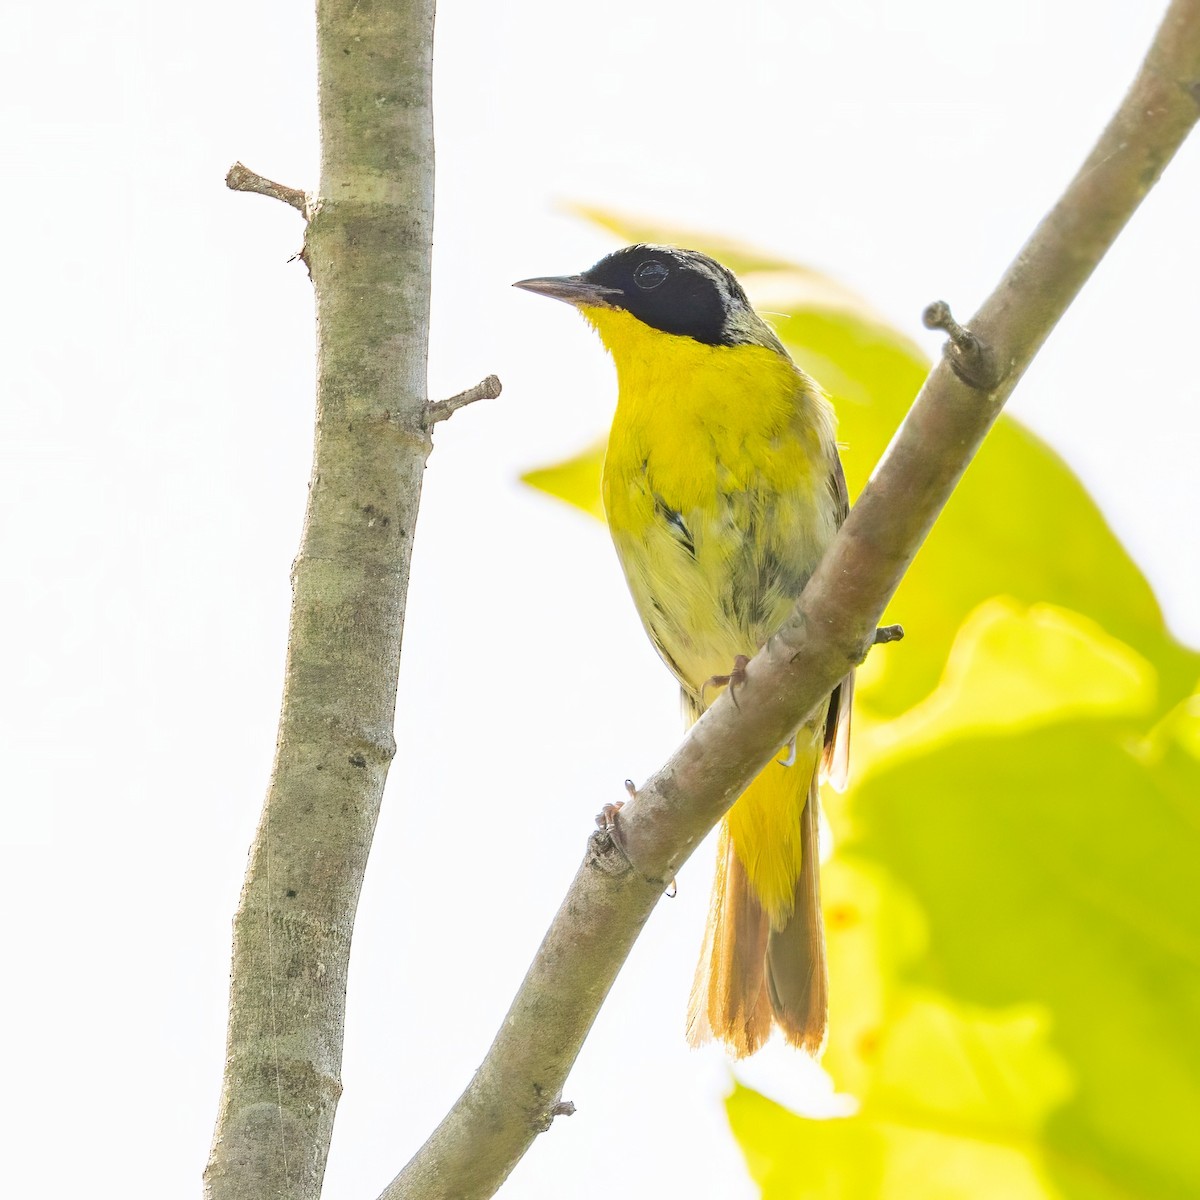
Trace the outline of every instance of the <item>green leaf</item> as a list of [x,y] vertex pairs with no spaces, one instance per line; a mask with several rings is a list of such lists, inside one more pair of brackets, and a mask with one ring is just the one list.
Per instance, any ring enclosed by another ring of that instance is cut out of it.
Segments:
[[603,522],[604,516],[600,487],[600,481],[607,440],[602,439],[583,451],[558,463],[524,472],[520,477],[522,482],[576,507]]
[[650,243],[684,246],[702,250],[723,263],[740,276],[752,271],[792,270],[793,265],[745,243],[716,235],[681,229],[676,225],[657,222],[597,206],[580,203],[566,203],[563,209],[612,234],[621,244]]
[[[1053,1014],[1056,1043],[1078,1079],[1078,1095],[1055,1113],[1043,1132],[1045,1142],[1066,1162],[1077,1160],[1129,1196],[1194,1196],[1200,1193],[1200,1154],[1193,1119],[1200,1106],[1200,941],[1193,878],[1200,847],[1194,811],[1190,820],[1168,804],[1154,777],[1110,736],[1100,735],[1096,726],[1074,725],[1012,738],[963,741],[868,779],[856,805],[873,810],[860,839],[847,849],[905,880],[928,925],[929,949],[906,973],[968,1002],[998,1006],[1037,1003]],[[1200,772],[1193,772],[1194,795],[1200,792]]]
[[1152,665],[1123,643],[1105,633],[1097,624],[1072,612],[1042,603],[1023,611],[1011,597],[997,597],[983,603],[963,621],[936,691],[896,720],[867,728],[855,749],[870,770],[881,762],[920,754],[942,741],[978,732],[1011,732],[1088,716],[1149,718],[1156,705],[1157,677]]
[[[1195,867],[1200,857],[1200,698],[1193,695],[1153,726],[1155,676],[1148,662],[1079,615],[1038,606],[1025,612],[1006,601],[990,603],[963,624],[939,688],[920,708],[877,731],[876,754],[843,807],[831,810],[840,846],[824,877],[833,1005],[826,1068],[863,1101],[859,1114],[841,1121],[803,1122],[804,1160],[837,1184],[808,1190],[799,1165],[793,1189],[763,1195],[1165,1197],[1200,1196],[1200,1149],[1193,1116],[1200,1108],[1200,902],[1196,900]],[[859,1164],[837,1165],[850,1137],[873,1147],[880,1171],[864,1183]],[[982,1145],[1005,1147],[1007,1167],[983,1154]],[[763,1162],[764,1145],[746,1148],[752,1173]],[[920,1188],[906,1166],[915,1160],[927,1176]]]
[[932,997],[911,993],[877,1049],[879,1083],[855,1117],[815,1121],[797,1116],[740,1085],[726,1102],[731,1124],[765,1200],[863,1196],[894,1200],[972,1197],[981,1200],[1039,1200],[1056,1194],[1046,1172],[1035,1134],[1048,1112],[1072,1091],[1069,1069],[1048,1043],[1045,1015],[1031,1010],[996,1015],[953,1007]]

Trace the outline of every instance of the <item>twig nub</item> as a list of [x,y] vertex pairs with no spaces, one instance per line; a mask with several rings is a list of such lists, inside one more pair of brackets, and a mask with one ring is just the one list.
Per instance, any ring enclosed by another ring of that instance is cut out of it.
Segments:
[[943,330],[950,340],[943,351],[956,375],[971,387],[987,392],[994,390],[1003,381],[991,348],[969,329],[958,324],[953,317],[948,304],[943,301],[934,301],[923,312],[923,322],[927,328]]

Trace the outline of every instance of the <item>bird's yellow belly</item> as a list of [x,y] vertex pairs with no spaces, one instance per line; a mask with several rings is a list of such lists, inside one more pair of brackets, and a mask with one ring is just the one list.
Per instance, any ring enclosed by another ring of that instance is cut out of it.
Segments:
[[[714,676],[728,675],[738,655],[752,656],[783,623],[837,528],[838,504],[830,484],[836,459],[832,413],[825,399],[782,353],[763,346],[714,347],[649,331],[635,321],[602,310],[589,315],[612,350],[618,371],[619,398],[605,463],[603,493],[610,530],[640,617],[659,653],[679,679],[692,720],[717,694],[704,686]],[[798,734],[794,766],[768,765],[726,816],[728,832],[754,893],[775,928],[783,928],[792,913],[802,862],[800,821],[820,750],[823,713],[816,713]]]
[[733,487],[730,479],[715,479],[706,498],[678,494],[656,470],[653,451],[636,470],[606,470],[605,495],[614,542],[639,613],[652,640],[687,692],[697,699],[707,679],[728,673],[736,655],[753,655],[785,620],[834,531],[832,515],[811,488],[821,474],[809,470],[794,472],[791,490],[781,490],[777,482],[755,474]]
[[[716,690],[704,686],[715,676],[728,675],[738,654],[752,656],[786,619],[832,532],[832,523],[801,485],[784,496],[757,488],[715,495],[713,502],[678,512],[652,484],[653,473],[627,478],[620,496],[615,493],[616,476],[610,471],[606,485],[607,501],[638,517],[613,526],[613,538],[639,613],[653,643],[682,686],[687,714],[692,720],[715,698]],[[735,851],[773,928],[782,928],[791,917],[801,868],[801,816],[820,753],[825,716],[822,708],[797,733],[789,768],[770,762],[725,817]]]

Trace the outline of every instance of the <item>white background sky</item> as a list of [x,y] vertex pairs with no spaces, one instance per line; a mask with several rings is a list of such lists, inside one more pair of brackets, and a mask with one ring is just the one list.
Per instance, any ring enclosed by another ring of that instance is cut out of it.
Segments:
[[[542,0],[444,2],[437,37],[438,193],[430,395],[447,395],[495,370],[506,392],[438,429],[417,539],[392,773],[355,939],[341,1110],[327,1178],[329,1200],[373,1198],[459,1093],[482,1054],[581,855],[594,812],[658,764],[679,736],[674,688],[642,637],[603,529],[521,488],[519,471],[574,451],[604,427],[614,384],[597,342],[571,311],[508,288],[515,278],[583,269],[613,244],[554,208],[563,199],[595,202],[751,240],[836,274],[934,351],[918,315],[937,296],[969,315],[1073,171],[1125,88],[1163,8],[1151,0],[967,2],[614,0],[588,8]],[[312,13],[282,2],[68,4],[9,6],[0,56],[0,205],[5,233],[0,326],[0,897],[6,917],[4,1169],[10,1195],[196,1196],[214,1116],[222,1054],[229,923],[269,769],[281,683],[290,562],[298,545],[311,443],[313,324],[295,212],[222,186],[234,158],[293,186],[315,187],[317,164]],[[1177,633],[1200,641],[1197,511],[1200,142],[1179,156],[1011,402],[1081,473],[1157,589]],[[706,900],[709,853],[702,851],[640,941],[564,1092],[580,1110],[540,1139],[502,1194],[521,1198],[754,1195],[719,1108],[730,1073],[720,1053],[686,1051],[682,1017]],[[803,1094],[799,1056],[772,1047],[742,1077],[784,1100]]]

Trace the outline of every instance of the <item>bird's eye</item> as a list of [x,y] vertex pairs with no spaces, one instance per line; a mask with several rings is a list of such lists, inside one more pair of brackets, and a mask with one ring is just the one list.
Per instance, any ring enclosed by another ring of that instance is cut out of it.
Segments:
[[668,269],[663,263],[653,260],[648,260],[637,266],[633,273],[633,280],[638,287],[644,290],[650,290],[656,288],[664,282],[668,274]]

